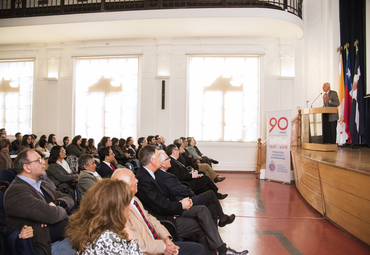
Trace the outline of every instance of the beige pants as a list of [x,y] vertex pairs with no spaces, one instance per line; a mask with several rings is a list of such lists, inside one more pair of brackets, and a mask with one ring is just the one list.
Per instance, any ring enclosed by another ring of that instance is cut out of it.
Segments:
[[204,163],[199,163],[198,165],[199,171],[201,171],[205,173],[211,180],[214,180],[217,176],[217,174],[208,164]]

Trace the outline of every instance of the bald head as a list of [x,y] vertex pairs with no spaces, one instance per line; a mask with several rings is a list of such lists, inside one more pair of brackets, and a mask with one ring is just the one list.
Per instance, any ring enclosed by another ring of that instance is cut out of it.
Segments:
[[123,181],[129,185],[131,190],[132,190],[134,196],[137,192],[137,185],[138,181],[135,177],[134,173],[130,170],[126,168],[121,168],[116,170],[115,171],[111,177],[111,179],[118,179]]

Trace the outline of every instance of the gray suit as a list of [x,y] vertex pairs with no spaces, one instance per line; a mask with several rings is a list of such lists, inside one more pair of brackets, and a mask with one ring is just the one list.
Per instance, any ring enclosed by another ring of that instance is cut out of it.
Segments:
[[[82,196],[84,196],[84,195],[87,191],[89,189],[98,181],[99,177],[94,176],[91,172],[85,171],[81,171],[78,180],[78,184],[77,186],[80,191]],[[100,178],[101,180],[101,177]]]
[[[327,95],[330,101],[326,103],[325,104],[324,97],[325,99],[325,95],[324,93],[323,100],[324,107],[338,107],[340,103],[339,101],[337,92],[332,90],[329,90],[327,93]],[[329,114],[329,122],[336,121],[337,121],[339,117],[338,118],[338,113],[333,113]]]

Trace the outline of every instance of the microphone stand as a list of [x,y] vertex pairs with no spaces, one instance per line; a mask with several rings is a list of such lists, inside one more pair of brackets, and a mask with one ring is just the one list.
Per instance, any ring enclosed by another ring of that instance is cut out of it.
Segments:
[[312,108],[313,103],[322,95],[322,91],[313,102],[312,101],[311,108]]

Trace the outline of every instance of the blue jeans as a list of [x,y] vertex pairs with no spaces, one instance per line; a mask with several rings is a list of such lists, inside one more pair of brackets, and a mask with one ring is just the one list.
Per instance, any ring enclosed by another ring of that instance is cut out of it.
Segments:
[[65,238],[65,239],[61,241],[53,242],[51,245],[51,251],[52,255],[74,255],[76,250],[72,249],[72,244],[69,239]]

